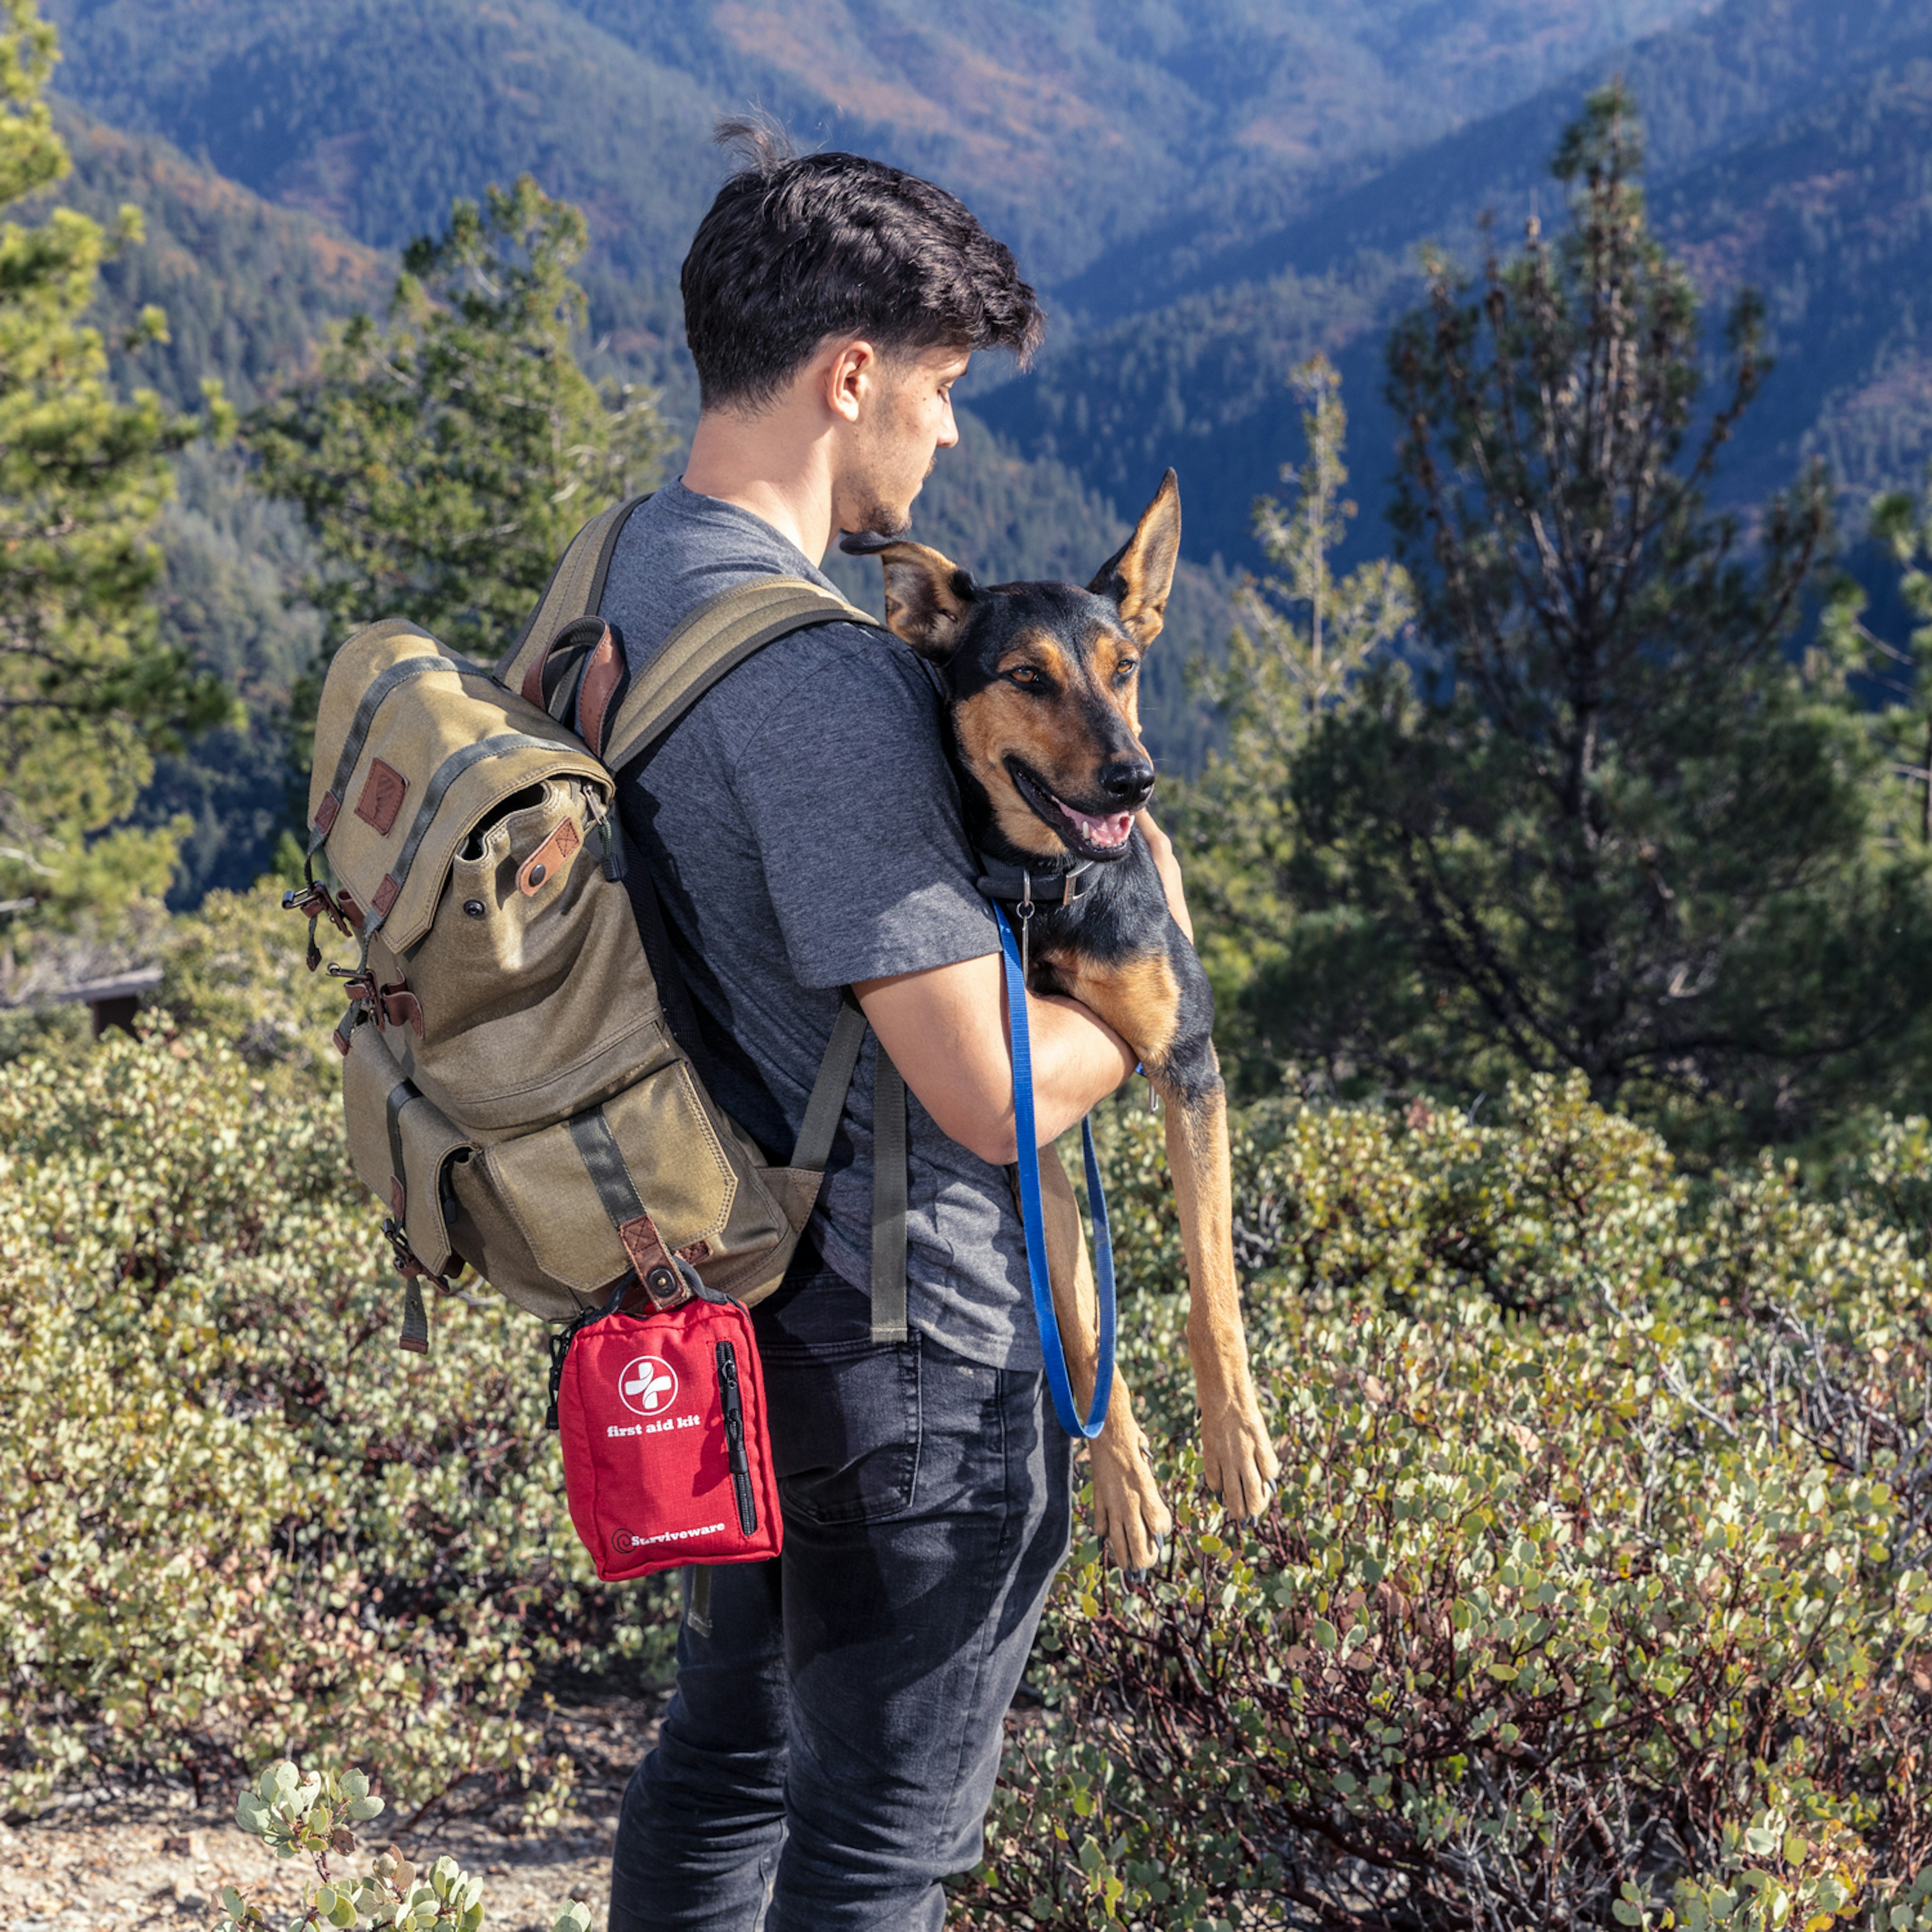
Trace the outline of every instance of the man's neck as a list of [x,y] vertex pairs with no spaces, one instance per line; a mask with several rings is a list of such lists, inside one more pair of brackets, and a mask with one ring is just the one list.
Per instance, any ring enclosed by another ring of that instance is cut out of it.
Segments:
[[820,425],[794,422],[783,408],[748,418],[716,410],[701,415],[682,479],[687,489],[734,504],[761,519],[793,543],[815,567],[821,562],[834,534],[831,470]]

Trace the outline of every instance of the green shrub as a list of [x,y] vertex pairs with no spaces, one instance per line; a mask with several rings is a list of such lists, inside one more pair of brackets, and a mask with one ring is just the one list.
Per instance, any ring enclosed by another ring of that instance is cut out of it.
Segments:
[[[238,1828],[257,1838],[284,1859],[307,1858],[314,1868],[316,1880],[303,1886],[304,1909],[286,1932],[327,1926],[340,1932],[479,1932],[484,1920],[482,1878],[465,1873],[452,1856],[440,1856],[422,1873],[394,1847],[359,1858],[355,1829],[380,1815],[385,1804],[361,1771],[307,1772],[285,1759],[268,1766],[253,1785],[243,1787],[235,1809]],[[268,1932],[268,1915],[230,1886],[223,1886],[222,1914],[212,1932]],[[551,1932],[587,1932],[590,1916],[587,1906],[574,1900],[558,1912]]]
[[[1197,1490],[1177,1232],[1156,1116],[1122,1106],[1102,1132],[1126,1300],[1123,1354],[1178,1518],[1166,1564],[1131,1587],[1083,1543],[1053,1598],[1035,1668],[1045,1707],[1016,1720],[982,1869],[958,1888],[962,1925],[1196,1927],[1303,1922],[1378,1930],[1653,1924],[1932,1928],[1932,1817],[1920,1792],[1932,1720],[1932,1130],[1894,1123],[1826,1196],[1775,1164],[1690,1186],[1656,1139],[1560,1085],[1540,1084],[1480,1125],[1455,1112],[1261,1106],[1236,1122],[1237,1217],[1256,1360],[1286,1450],[1281,1502],[1261,1525],[1231,1526]],[[556,1459],[542,1428],[542,1331],[482,1291],[436,1303],[427,1362],[393,1351],[398,1289],[314,1069],[184,1032],[0,1067],[0,1803],[31,1809],[64,1782],[146,1766],[208,1782],[286,1756],[367,1766],[406,1806],[479,1772],[528,1787],[541,1813],[570,1774],[544,1757],[531,1695],[540,1670],[664,1660],[668,1592],[598,1586],[563,1513]],[[272,903],[238,898],[172,965],[170,1012],[247,1036],[244,982]]]
[[1494,1128],[1431,1112],[1287,1112],[1252,1118],[1237,1139],[1240,1220],[1252,1254],[1251,1330],[1285,1462],[1279,1506],[1261,1526],[1233,1526],[1196,1492],[1179,1298],[1169,1293],[1171,1223],[1144,1115],[1118,1116],[1111,1144],[1124,1274],[1142,1285],[1124,1326],[1129,1377],[1169,1445],[1177,1540],[1167,1564],[1135,1588],[1082,1549],[1048,1611],[1048,1714],[1016,1728],[982,1870],[964,1889],[968,1923],[1189,1927],[1282,1922],[1414,1928],[1660,1924],[1932,1927],[1932,1819],[1918,1785],[1932,1721],[1932,1588],[1926,1577],[1932,1327],[1925,1269],[1894,1208],[1929,1172],[1922,1123],[1894,1129],[1836,1204],[1806,1199],[1792,1173],[1767,1166],[1694,1204],[1655,1140],[1588,1106],[1580,1084],[1532,1088]]
[[[208,1033],[247,1060],[266,1084],[279,1092],[334,1094],[340,1065],[330,1037],[346,1005],[339,980],[322,970],[310,974],[304,965],[307,922],[282,908],[283,884],[268,878],[246,893],[212,891],[194,910],[173,920],[162,949],[163,980],[155,1013],[172,1031]],[[324,922],[316,938],[326,958],[350,961],[353,952]]]
[[184,1035],[108,1041],[76,1064],[25,1060],[0,1074],[0,1806],[31,1810],[64,1782],[107,1771],[151,1766],[206,1781],[288,1754],[376,1766],[392,1796],[418,1804],[477,1772],[534,1786],[539,1809],[568,1782],[568,1764],[544,1759],[538,1726],[518,1712],[538,1668],[650,1655],[664,1634],[662,1592],[599,1587],[563,1510],[560,1462],[543,1424],[546,1390],[544,1331],[484,1290],[436,1304],[433,1354],[422,1362],[394,1348],[400,1301],[373,1208],[346,1172],[336,1103],[310,1093],[277,1092],[230,1048]]

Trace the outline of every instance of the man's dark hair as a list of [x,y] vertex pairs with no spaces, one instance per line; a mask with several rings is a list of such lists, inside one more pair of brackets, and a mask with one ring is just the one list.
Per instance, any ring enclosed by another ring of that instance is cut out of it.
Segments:
[[1010,349],[1024,362],[1037,344],[1045,321],[1034,290],[1020,278],[1011,251],[990,236],[956,197],[920,178],[868,158],[838,152],[797,155],[770,123],[737,120],[719,124],[718,140],[739,152],[743,165],[724,184],[699,227],[680,276],[688,344],[700,378],[702,405],[756,410],[771,400],[827,336],[865,336],[888,355],[946,345],[964,350]]

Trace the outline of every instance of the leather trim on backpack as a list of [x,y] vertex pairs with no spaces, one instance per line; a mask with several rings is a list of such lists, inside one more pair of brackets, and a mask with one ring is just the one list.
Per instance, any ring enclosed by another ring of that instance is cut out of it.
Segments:
[[409,788],[407,778],[379,758],[373,760],[355,808],[356,814],[384,836],[392,830]]
[[616,543],[631,514],[648,498],[648,492],[613,506],[587,523],[566,548],[528,622],[494,669],[497,681],[514,692],[520,690],[533,656],[540,660],[558,632],[569,621],[598,610]]
[[622,652],[616,638],[607,626],[602,638],[594,649],[583,674],[577,701],[577,718],[580,733],[594,754],[602,758],[610,706],[625,681],[626,669]]

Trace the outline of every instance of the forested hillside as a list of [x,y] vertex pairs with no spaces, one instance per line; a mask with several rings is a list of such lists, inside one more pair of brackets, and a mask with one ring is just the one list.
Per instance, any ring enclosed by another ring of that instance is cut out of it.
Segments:
[[[52,197],[110,224],[124,204],[141,211],[144,235],[104,266],[98,316],[108,326],[115,374],[123,386],[148,385],[177,406],[193,404],[206,376],[221,380],[239,406],[250,406],[272,388],[297,379],[310,363],[315,335],[327,320],[384,298],[393,269],[381,254],[297,210],[269,203],[155,138],[127,134],[63,103],[56,122],[73,156],[74,172]],[[126,325],[151,302],[167,314],[168,340],[130,353],[119,340]]]
[[1413,248],[1426,236],[1469,252],[1484,209],[1515,225],[1541,195],[1548,146],[1592,76],[1623,71],[1645,113],[1664,224],[1718,296],[1753,278],[1769,290],[1783,374],[1729,466],[1730,488],[1753,498],[1816,446],[1862,488],[1900,478],[1922,460],[1900,278],[1909,277],[1922,136],[1909,64],[1932,51],[1932,11],[1920,0],[1883,0],[1850,10],[1825,0],[1628,0],[1622,5],[1394,7],[1364,1],[1316,12],[1228,0],[1201,14],[1156,4],[1119,11],[971,0],[937,23],[927,9],[830,0],[808,14],[707,0],[639,8],[610,0],[538,0],[481,11],[446,0],[156,7],[132,0],[58,0],[65,91],[115,125],[158,134],[278,206],[302,209],[379,248],[430,226],[451,196],[526,167],[590,213],[593,250],[585,272],[601,351],[663,387],[674,419],[692,410],[673,298],[676,262],[718,167],[702,136],[716,112],[761,103],[810,138],[862,146],[952,182],[1018,247],[1060,319],[1041,371],[982,397],[986,419],[1024,457],[1052,456],[1126,516],[1168,460],[1182,466],[1190,556],[1249,563],[1248,506],[1292,448],[1285,370],[1315,346],[1337,356],[1369,449],[1388,440],[1376,407],[1381,332],[1414,289]]
[[[1622,70],[1646,116],[1659,225],[1718,304],[1748,281],[1766,290],[1778,372],[1724,460],[1720,496],[1754,502],[1816,450],[1859,492],[1912,479],[1932,448],[1932,382],[1916,350],[1916,269],[1922,250],[1932,16],[1929,0],[1884,0],[1850,13],[1826,0],[1629,0],[1620,5],[1394,7],[1363,0],[1319,12],[1232,0],[1202,12],[971,0],[947,12],[842,0],[782,12],[742,0],[534,0],[481,10],[448,0],[304,0],[283,7],[55,0],[76,172],[64,197],[100,214],[130,200],[145,210],[148,236],[104,272],[112,318],[157,302],[170,314],[170,341],[116,358],[116,374],[186,401],[212,373],[245,405],[300,374],[331,319],[386,299],[392,250],[440,220],[452,198],[527,168],[589,214],[590,368],[630,373],[660,388],[673,426],[688,426],[695,406],[674,301],[676,264],[722,165],[705,139],[713,115],[758,103],[810,139],[865,148],[948,180],[1017,245],[1056,317],[1037,371],[975,370],[963,446],[940,466],[921,502],[920,534],[989,576],[1090,571],[1172,462],[1181,472],[1188,562],[1148,693],[1150,736],[1164,761],[1191,768],[1214,728],[1181,686],[1184,662],[1226,634],[1228,570],[1256,566],[1250,511],[1298,450],[1289,370],[1318,349],[1336,360],[1354,418],[1355,489],[1366,506],[1344,556],[1377,554],[1395,428],[1381,398],[1384,335],[1416,292],[1415,246],[1434,237],[1473,261],[1484,210],[1512,232],[1533,206],[1554,212],[1546,154],[1592,76]],[[198,474],[170,545],[188,576],[227,582],[201,528],[245,524],[218,466]],[[244,564],[232,533],[215,548],[254,584],[296,584],[306,567],[296,533]],[[271,717],[298,620],[242,677],[258,721]],[[221,788],[190,758],[166,798],[214,824]],[[197,860],[179,890],[235,882],[266,848],[253,837],[221,865]]]
[[[1418,247],[1437,242],[1476,267],[1486,214],[1508,242],[1531,213],[1557,214],[1547,156],[1592,80],[1621,72],[1645,120],[1652,200],[1663,235],[1683,255],[1710,308],[1714,352],[1723,308],[1746,285],[1765,294],[1777,369],[1718,475],[1720,499],[1748,504],[1787,482],[1804,456],[1822,454],[1858,504],[1877,489],[1916,484],[1932,452],[1932,375],[1919,340],[1932,136],[1932,6],[1901,0],[1848,9],[1827,0],[1727,0],[1631,46],[1602,55],[1528,98],[1415,148],[1387,169],[1274,224],[1217,219],[1205,204],[1103,254],[1058,292],[1092,326],[1050,343],[1039,370],[979,398],[987,422],[1024,453],[1057,457],[1125,512],[1150,463],[1176,460],[1190,484],[1189,550],[1252,567],[1249,511],[1294,447],[1296,406],[1283,379],[1298,360],[1319,349],[1337,360],[1356,416],[1359,486],[1371,505],[1380,501],[1396,430],[1382,402],[1384,335],[1418,292]],[[1380,519],[1369,518],[1353,533],[1351,556],[1384,547]]]
[[237,0],[192,6],[137,0],[59,0],[65,92],[116,124],[160,134],[266,196],[326,213],[364,239],[392,246],[433,220],[451,195],[525,167],[590,209],[605,257],[629,278],[671,274],[716,167],[700,138],[710,115],[761,101],[811,139],[860,147],[940,175],[1013,241],[1044,284],[1064,282],[1114,242],[1206,202],[1291,202],[1525,93],[1629,38],[1697,11],[1700,0],[1466,0],[1456,5],[1393,6],[1360,0],[1315,9],[1251,0],[1102,8],[1091,0],[967,0],[940,16],[913,0],[827,0],[782,8],[748,0],[527,0],[484,10],[454,0],[298,0],[269,10]]
[[[1420,289],[1415,250],[1432,241],[1478,266],[1484,214],[1513,242],[1529,214],[1556,214],[1548,154],[1591,80],[1622,72],[1645,120],[1652,194],[1664,235],[1684,254],[1712,308],[1713,350],[1723,306],[1746,284],[1766,294],[1778,369],[1720,472],[1720,496],[1744,503],[1784,485],[1804,454],[1824,454],[1858,492],[1915,482],[1932,451],[1932,428],[1915,338],[1932,140],[1922,62],[1932,55],[1932,7],[1911,0],[1846,8],[1830,0],[1727,0],[1717,9],[1594,62],[1529,99],[1413,152],[1378,176],[1269,230],[1156,234],[1096,261],[1069,292],[1118,318],[1090,334],[1050,346],[1037,373],[980,400],[988,422],[1028,452],[1056,454],[1118,502],[1154,448],[1212,447],[1190,544],[1247,563],[1246,511],[1292,444],[1295,410],[1280,374],[1318,346],[1336,358],[1358,414],[1358,447],[1378,454],[1360,472],[1367,500],[1378,500],[1395,428],[1381,406],[1383,334]],[[1372,521],[1355,533],[1358,548],[1378,548],[1383,536]]]

